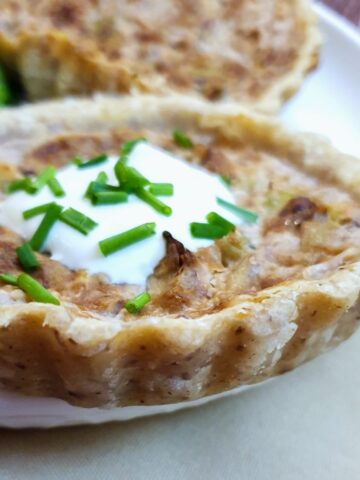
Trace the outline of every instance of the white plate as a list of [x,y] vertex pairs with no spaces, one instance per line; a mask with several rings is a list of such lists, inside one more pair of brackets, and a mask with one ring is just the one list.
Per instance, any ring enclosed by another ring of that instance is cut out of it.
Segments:
[[[357,31],[335,14],[323,6],[315,6],[321,21],[321,26],[326,42],[322,52],[320,68],[306,80],[301,91],[283,110],[282,118],[290,128],[313,131],[327,137],[339,148],[346,152],[360,156],[359,123],[360,101],[359,89],[360,81],[360,38]],[[197,406],[218,398],[242,392],[255,386],[245,386],[225,393],[212,396],[191,402],[149,407],[141,406],[118,408],[109,410],[77,408],[57,399],[24,397],[4,392],[0,393],[0,426],[15,428],[36,427],[49,427],[101,423],[111,421],[120,421],[148,415],[171,412],[179,409]]]

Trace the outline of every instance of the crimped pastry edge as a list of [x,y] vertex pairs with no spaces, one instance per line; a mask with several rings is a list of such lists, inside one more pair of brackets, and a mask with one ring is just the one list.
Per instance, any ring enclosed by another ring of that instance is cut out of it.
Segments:
[[[233,306],[218,312],[193,319],[172,316],[131,319],[127,317],[83,316],[74,305],[64,303],[59,307],[34,303],[14,303],[10,287],[0,288],[0,383],[3,388],[31,395],[56,397],[83,407],[109,407],[141,404],[150,405],[191,400],[246,384],[255,383],[289,370],[335,346],[350,335],[357,328],[359,316],[360,261],[336,271],[321,281],[307,280],[291,281],[259,292],[254,296],[241,295],[233,301]],[[327,180],[359,197],[360,164],[356,159],[339,153],[327,143],[312,135],[287,133],[275,120],[250,113],[236,105],[220,107],[178,96],[159,98],[149,96],[121,98],[99,96],[93,100],[71,100],[5,110],[0,113],[0,161],[20,161],[16,153],[54,134],[73,130],[85,132],[104,130],[123,126],[152,125],[156,128],[187,127],[221,131],[224,135],[260,144],[276,154],[285,155],[311,175],[326,176]]]

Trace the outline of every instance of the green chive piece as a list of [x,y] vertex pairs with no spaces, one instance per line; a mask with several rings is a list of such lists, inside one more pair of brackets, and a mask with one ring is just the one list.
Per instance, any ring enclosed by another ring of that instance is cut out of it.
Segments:
[[115,166],[115,173],[118,180],[122,189],[127,191],[132,192],[137,189],[141,188],[149,184],[149,180],[145,177],[136,169],[132,167],[126,166],[120,159]]
[[228,231],[222,227],[218,225],[214,225],[205,223],[200,223],[194,222],[190,224],[190,231],[193,237],[198,238],[210,239],[212,240],[221,238],[227,235]]
[[17,286],[17,277],[11,274],[7,273],[3,273],[1,274],[0,275],[0,281],[4,283],[12,285]]
[[128,195],[126,192],[120,191],[115,192],[107,191],[103,191],[105,192],[100,192],[94,193],[93,198],[93,204],[96,205],[108,205],[122,203],[126,202],[128,199]]
[[106,184],[106,183],[108,179],[108,175],[103,171],[99,173],[96,179],[96,182],[102,184]]
[[209,224],[214,225],[220,226],[221,227],[229,233],[234,230],[235,230],[235,225],[226,219],[215,212],[210,212],[206,217]]
[[98,224],[90,218],[78,211],[72,208],[68,208],[60,214],[60,220],[73,228],[77,230],[84,235],[88,235]]
[[80,159],[80,163],[79,161],[79,157],[76,157],[76,164],[80,169],[89,168],[95,166],[96,166],[105,162],[108,160],[108,156],[105,154],[101,154],[89,160],[84,162]]
[[23,190],[30,194],[32,194],[36,193],[37,189],[33,187],[31,179],[29,177],[25,177],[23,178],[14,180],[8,183],[6,189],[6,193],[10,194],[19,191]]
[[54,296],[36,280],[27,274],[23,273],[19,275],[17,281],[17,285],[33,300],[37,302],[49,304],[60,305],[60,301]]
[[130,154],[136,146],[137,144],[148,141],[144,138],[139,138],[126,142],[121,146],[120,153],[120,160],[121,162],[125,162],[127,161]]
[[32,249],[30,244],[26,241],[24,244],[17,248],[16,249],[16,253],[19,261],[25,271],[31,271],[39,267],[39,263]]
[[160,213],[166,216],[170,216],[172,213],[172,208],[161,201],[151,193],[148,191],[144,189],[139,189],[135,191],[135,193],[138,197],[139,198]]
[[104,184],[96,181],[91,181],[85,193],[85,198],[90,198],[88,199],[93,200],[94,195],[99,192],[118,192],[120,191],[119,187]]
[[124,306],[127,311],[134,314],[139,312],[146,304],[150,302],[151,298],[149,293],[148,292],[144,292],[136,296],[127,302]]
[[247,223],[256,223],[258,219],[258,215],[255,213],[245,209],[239,207],[220,198],[217,198],[217,203],[224,208],[236,215]]
[[63,197],[65,196],[65,192],[58,180],[54,177],[48,181],[48,186],[54,195],[54,196],[59,197]]
[[149,192],[156,196],[172,196],[174,192],[174,188],[173,184],[169,183],[151,183],[149,187]]
[[27,178],[23,178],[21,179],[17,179],[10,182],[6,185],[6,193],[13,193],[20,190],[24,190],[26,181],[28,181],[28,179]]
[[173,139],[176,144],[180,147],[185,149],[189,149],[193,147],[193,143],[191,140],[185,133],[178,129],[174,129],[173,132]]
[[56,170],[54,166],[49,166],[40,173],[34,180],[32,185],[37,191],[43,188],[50,180],[54,178],[56,174]]
[[223,175],[219,175],[219,178],[222,183],[226,186],[228,187],[231,186],[231,181],[232,183],[231,177]]
[[6,105],[10,103],[11,99],[11,94],[9,86],[4,73],[3,69],[0,66],[0,105]]
[[75,156],[71,161],[74,165],[79,166],[84,163],[84,160],[79,156]]
[[105,256],[107,256],[129,246],[133,244],[141,241],[155,234],[156,224],[154,223],[146,223],[126,231],[114,236],[110,237],[99,242],[99,246],[101,253]]
[[96,191],[104,191],[104,184],[100,182],[96,181],[91,181],[88,186],[84,196],[86,198],[92,199],[93,195]]
[[63,209],[64,208],[54,203],[48,207],[46,212],[39,226],[33,235],[32,239],[30,240],[30,244],[33,250],[38,251],[42,248],[52,228],[58,219]]
[[41,214],[46,213],[48,209],[51,205],[56,205],[54,204],[56,203],[53,202],[44,204],[38,206],[24,211],[22,215],[25,220],[29,219]]

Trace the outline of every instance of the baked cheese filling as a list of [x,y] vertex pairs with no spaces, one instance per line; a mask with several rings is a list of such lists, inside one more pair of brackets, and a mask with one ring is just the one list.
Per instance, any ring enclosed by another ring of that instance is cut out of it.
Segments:
[[[165,243],[162,232],[168,232],[192,252],[208,246],[217,238],[221,238],[235,225],[241,223],[241,218],[231,211],[231,205],[236,203],[233,195],[220,176],[210,172],[204,168],[190,163],[144,141],[129,142],[129,152],[121,157],[102,155],[88,161],[79,158],[54,172],[51,167],[31,182],[42,186],[35,191],[18,190],[8,195],[0,207],[0,224],[16,232],[36,250],[49,253],[51,258],[74,270],[85,270],[91,274],[102,273],[113,283],[135,284],[144,287],[149,276],[165,254]],[[47,214],[55,204],[60,208],[54,211],[58,218],[47,232],[46,238],[39,239]]]

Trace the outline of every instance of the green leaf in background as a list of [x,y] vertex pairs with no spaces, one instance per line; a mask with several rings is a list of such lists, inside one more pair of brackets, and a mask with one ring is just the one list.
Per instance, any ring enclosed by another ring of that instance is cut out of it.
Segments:
[[0,106],[6,105],[10,103],[11,97],[10,89],[9,89],[3,68],[0,65]]

